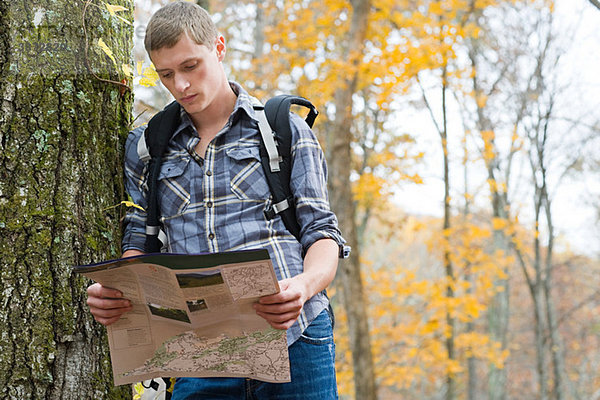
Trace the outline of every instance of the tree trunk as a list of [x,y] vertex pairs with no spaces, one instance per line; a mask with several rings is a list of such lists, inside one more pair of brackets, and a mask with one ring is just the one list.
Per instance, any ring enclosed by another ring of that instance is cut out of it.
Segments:
[[[500,289],[494,296],[488,309],[488,318],[490,338],[501,344],[501,350],[507,349],[508,343],[509,307],[509,271],[505,266],[504,271],[507,279],[496,279],[495,286]],[[492,213],[492,218],[508,219],[508,209],[507,188],[501,189],[496,175],[499,175],[499,162],[494,139],[491,137],[489,145],[492,149],[494,155],[490,158],[484,158],[489,182],[494,182],[490,185]],[[507,395],[506,390],[506,368],[497,368],[492,362],[489,366],[488,383],[488,394],[490,400],[505,400]],[[498,251],[507,255],[510,248],[509,239],[501,229],[493,229],[493,250]],[[476,125],[484,141],[483,132],[493,131],[493,124],[486,115],[485,110],[478,106],[476,111],[477,115]],[[477,60],[478,54],[481,50],[476,45],[468,51],[473,70],[477,71]],[[475,97],[479,98],[483,93],[478,76],[475,73],[472,79]],[[508,178],[505,182],[508,186]]]
[[550,204],[546,193],[546,216],[549,233],[548,246],[547,244],[545,265],[546,273],[546,278],[543,285],[544,297],[546,305],[546,317],[548,322],[549,338],[550,342],[549,345],[553,369],[554,381],[553,397],[557,400],[562,400],[566,399],[566,379],[564,375],[566,370],[564,353],[562,339],[558,327],[556,312],[552,295],[552,269],[554,233]]
[[[490,336],[492,340],[500,343],[502,351],[508,348],[508,332],[510,307],[509,290],[509,278],[496,280],[495,286],[502,289],[494,295],[488,310],[488,319]],[[497,368],[493,363],[489,365],[488,386],[489,400],[505,400],[507,396],[506,386],[507,376],[505,368]],[[502,230],[494,230],[493,235],[493,248],[500,251],[504,254],[508,254],[509,248],[508,239]],[[504,208],[506,203],[500,200],[503,197],[498,193],[492,193],[493,202],[493,218],[507,218],[507,214]],[[508,270],[504,268],[505,275],[508,277]]]
[[[540,270],[541,274],[540,291],[543,295],[546,323],[546,329],[549,341],[548,346],[552,366],[553,380],[552,398],[556,400],[562,400],[566,398],[565,377],[565,364],[561,338],[556,321],[556,313],[552,295],[553,253],[555,236],[550,197],[547,185],[546,149],[548,126],[553,108],[553,102],[550,102],[550,106],[539,129],[532,139],[537,157],[529,156],[533,174],[539,177],[540,181],[536,183],[536,211],[537,215],[541,214],[541,209],[544,208],[544,214],[540,218],[544,218],[548,231],[548,238],[545,246],[545,260],[541,260],[541,244],[537,234],[535,239],[536,253],[536,265]],[[539,225],[538,218],[536,219],[536,229]],[[543,76],[539,76],[539,80],[543,80]]]
[[[333,208],[338,218],[344,236],[352,248],[350,258],[340,262],[339,277],[342,284],[344,306],[348,316],[350,347],[352,351],[355,389],[355,398],[362,400],[373,400],[377,398],[376,392],[375,375],[370,342],[367,306],[367,300],[364,295],[360,264],[360,248],[357,238],[355,215],[355,205],[353,201],[350,182],[351,148],[352,137],[351,128],[353,119],[352,110],[352,97],[356,89],[358,73],[356,70],[352,75],[346,78],[343,87],[337,90],[335,95],[336,115],[330,134],[331,152],[328,160],[329,170],[329,183]],[[358,60],[353,54],[360,54],[365,41],[370,4],[369,0],[352,0],[353,11],[350,28],[346,42],[348,51],[345,52],[348,62],[355,66]]]
[[[448,233],[451,226],[450,222],[451,214],[450,202],[449,157],[448,142],[447,119],[446,94],[447,88],[447,68],[443,67],[442,82],[442,113],[443,119],[442,124],[442,128],[439,132],[443,151],[444,196],[444,207],[443,230],[444,238],[448,240]],[[450,363],[456,359],[455,352],[455,320],[449,305],[446,312],[446,319],[448,331],[445,342],[448,359]],[[453,288],[454,282],[454,268],[451,261],[449,243],[444,250],[444,264],[447,282],[446,291],[446,295],[449,301],[454,298],[454,292]],[[445,400],[454,400],[456,396],[455,391],[455,381],[453,372],[447,371],[446,382],[447,386]]]
[[[545,309],[543,286],[545,278],[542,269],[540,234],[540,214],[542,206],[542,196],[543,189],[536,182],[534,200],[535,207],[534,240],[533,248],[534,252],[534,258],[532,264],[532,268],[534,275],[533,279],[527,279],[528,285],[533,302],[535,343],[536,353],[536,364],[539,392],[539,400],[548,400],[548,378],[549,376],[546,362],[545,345],[545,334],[547,331],[547,325]],[[531,160],[532,166],[532,171],[537,171]],[[524,273],[527,268],[523,267]]]
[[[85,303],[87,281],[71,273],[71,266],[101,260],[119,255],[119,210],[107,208],[118,203],[122,198],[121,151],[130,118],[131,96],[127,90],[121,95],[119,86],[100,80],[88,72],[84,62],[86,42],[81,23],[85,2],[31,0],[27,1],[0,0],[0,165],[0,282],[3,292],[0,310],[0,397],[16,399],[93,399],[130,397],[129,387],[114,388],[112,380],[104,329],[93,321]],[[118,65],[129,62],[131,28],[97,7],[88,7],[86,20],[90,65],[106,80],[120,80],[110,59],[94,45],[100,36],[112,50]],[[121,1],[122,5],[132,9],[132,2]]]
[[[463,168],[463,179],[464,191],[463,196],[464,200],[463,217],[463,224],[467,225],[471,211],[471,207],[469,177],[469,172],[468,168],[469,162],[468,135],[465,133],[463,140],[463,158],[462,162]],[[467,400],[477,400],[477,373],[476,358],[471,354],[467,359]],[[465,267],[464,276],[465,274],[465,280],[470,284],[466,291],[469,295],[473,294],[474,281],[475,279],[471,270],[471,263],[467,261]],[[475,325],[473,321],[468,321],[465,328],[465,333],[469,334],[475,332]]]

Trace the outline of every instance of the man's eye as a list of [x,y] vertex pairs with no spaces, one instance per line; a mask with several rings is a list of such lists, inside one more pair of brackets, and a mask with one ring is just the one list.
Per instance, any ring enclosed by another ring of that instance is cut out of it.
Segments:
[[162,73],[161,78],[166,79],[170,78],[173,75],[170,73],[165,73],[167,74],[163,74]]
[[198,64],[195,64],[186,66],[185,67],[186,70],[190,70],[194,69],[197,65]]

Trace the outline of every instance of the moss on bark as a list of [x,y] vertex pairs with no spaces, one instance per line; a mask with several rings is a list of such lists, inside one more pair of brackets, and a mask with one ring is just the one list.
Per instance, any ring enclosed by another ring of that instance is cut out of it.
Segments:
[[[120,234],[118,209],[106,209],[123,199],[121,165],[123,144],[130,124],[131,94],[114,85],[100,81],[89,72],[84,61],[86,43],[83,32],[82,16],[85,2],[73,2],[65,0],[27,1],[0,0],[0,101],[0,286],[2,290],[0,313],[0,398],[41,399],[130,398],[129,388],[113,388],[104,329],[93,322],[85,303],[87,282],[71,273],[71,266],[118,256]],[[101,1],[90,3],[85,21],[89,38],[89,63],[95,74],[105,79],[120,81],[124,78],[110,59],[93,44],[101,37],[113,51],[118,65],[130,62],[131,27],[109,15]],[[132,1],[110,1],[132,9]]]

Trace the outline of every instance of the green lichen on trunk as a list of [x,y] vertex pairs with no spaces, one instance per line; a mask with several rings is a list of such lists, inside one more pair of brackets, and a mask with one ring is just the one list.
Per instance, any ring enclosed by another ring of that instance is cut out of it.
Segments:
[[[85,303],[87,281],[71,273],[71,266],[119,256],[119,209],[107,209],[123,199],[122,176],[122,148],[130,122],[131,94],[115,85],[100,81],[89,72],[84,61],[86,42],[82,25],[85,2],[73,2],[65,0],[0,0],[0,123],[0,282],[2,293],[0,311],[0,398],[33,399],[129,398],[130,388],[113,388],[104,329],[93,321]],[[119,81],[125,77],[94,44],[101,37],[113,51],[118,64],[130,62],[131,27],[108,14],[102,2],[90,2],[85,20],[89,43],[89,66],[102,79]],[[132,1],[110,1],[132,9]]]

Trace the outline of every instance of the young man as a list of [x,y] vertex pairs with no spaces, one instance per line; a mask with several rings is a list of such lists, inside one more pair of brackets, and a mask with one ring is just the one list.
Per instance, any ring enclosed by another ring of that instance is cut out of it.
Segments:
[[[261,298],[255,306],[256,312],[275,328],[287,330],[292,382],[283,384],[274,384],[246,379],[228,378],[179,378],[176,383],[172,399],[311,399],[320,400],[337,398],[331,314],[325,289],[335,277],[340,246],[344,243],[337,226],[337,220],[329,208],[326,189],[326,169],[323,154],[313,133],[300,117],[292,115],[293,132],[291,186],[296,202],[297,216],[301,229],[300,243],[289,233],[279,217],[269,220],[263,214],[270,201],[270,192],[259,158],[260,133],[250,98],[241,86],[227,80],[222,63],[226,53],[225,43],[206,11],[191,2],[174,2],[155,12],[147,27],[145,46],[162,82],[182,107],[181,124],[170,139],[160,174],[159,191],[162,224],[168,238],[168,251],[187,254],[258,248],[268,248],[281,288],[281,293]],[[134,202],[146,208],[146,166],[137,153],[138,141],[145,131],[143,127],[132,131],[127,140],[125,166],[126,188]],[[88,288],[88,304],[96,320],[106,326],[115,322],[132,306],[118,291],[95,284]],[[136,209],[127,214],[123,242],[123,257],[144,253],[146,214]]]

